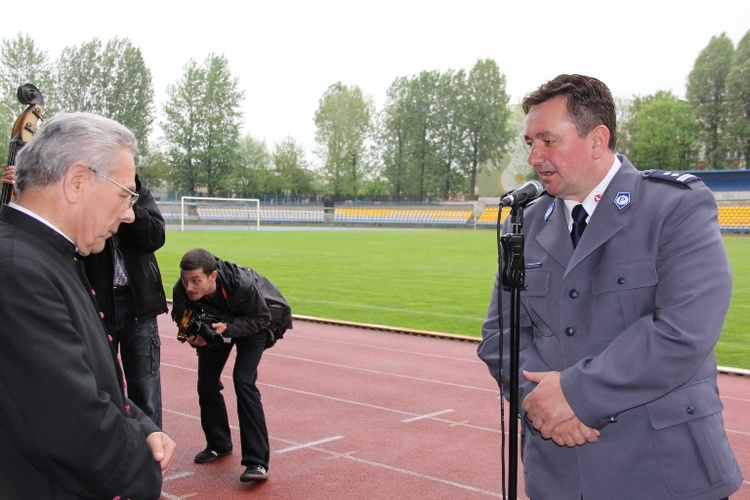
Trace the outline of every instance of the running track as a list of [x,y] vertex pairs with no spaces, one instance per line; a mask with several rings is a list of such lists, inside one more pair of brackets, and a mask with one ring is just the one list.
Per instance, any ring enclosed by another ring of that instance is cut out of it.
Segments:
[[[162,376],[165,431],[176,441],[179,449],[163,485],[162,499],[223,499],[246,498],[248,494],[257,499],[463,499],[502,498],[499,390],[481,361],[475,355],[475,342],[420,336],[299,321],[276,346],[266,352],[260,366],[259,384],[267,417],[271,448],[270,479],[259,483],[239,483],[241,471],[236,406],[231,379],[233,356],[224,371],[225,392],[236,452],[209,464],[195,464],[192,457],[206,445],[200,426],[196,389],[197,361],[192,348],[175,340],[176,328],[167,315],[158,317],[162,343]],[[750,377],[719,375],[727,432],[746,479],[732,500],[750,500]],[[518,498],[524,498],[522,480],[519,476]]]

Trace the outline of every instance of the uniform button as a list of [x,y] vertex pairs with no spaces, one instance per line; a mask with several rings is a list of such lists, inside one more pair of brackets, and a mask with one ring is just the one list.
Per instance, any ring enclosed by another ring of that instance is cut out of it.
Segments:
[[575,329],[571,327],[567,327],[565,330],[565,334],[570,337],[574,336],[575,334]]
[[686,409],[687,413],[691,415],[695,413],[695,408],[692,406],[688,406]]
[[620,276],[617,281],[617,283],[621,285],[625,283],[625,279],[621,276]]
[[579,297],[580,293],[575,289],[573,289],[569,291],[569,296],[571,299],[575,299]]

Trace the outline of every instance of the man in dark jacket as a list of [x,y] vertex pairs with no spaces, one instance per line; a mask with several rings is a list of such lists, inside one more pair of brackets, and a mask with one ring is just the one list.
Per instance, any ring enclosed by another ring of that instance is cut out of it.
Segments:
[[159,499],[163,475],[174,457],[175,445],[143,412],[124,395],[113,354],[81,262],[76,258],[103,251],[106,239],[117,231],[119,224],[133,222],[133,206],[139,196],[134,191],[136,139],[125,127],[101,116],[85,113],[55,115],[27,144],[17,158],[16,201],[0,209],[0,350],[0,497],[15,499],[97,499],[108,498]]
[[263,353],[292,323],[291,310],[278,288],[254,270],[221,260],[205,249],[192,249],[185,254],[180,262],[181,276],[174,287],[172,316],[179,327],[178,339],[185,340],[198,350],[198,390],[201,413],[201,423],[207,442],[206,449],[195,455],[195,463],[209,462],[232,451],[230,430],[220,377],[233,346],[238,346],[233,373],[240,428],[242,455],[241,462],[246,469],[239,478],[244,482],[267,479],[268,475],[269,443],[261,396],[256,384],[258,366]]
[[165,244],[165,225],[164,220],[149,189],[141,184],[137,174],[135,180],[139,199],[133,207],[135,219],[132,223],[120,225],[117,233],[107,240],[103,252],[90,255],[84,259],[86,273],[96,293],[96,298],[109,334],[112,338],[115,350],[119,351],[126,381],[128,397],[160,427],[162,426],[162,410],[160,372],[160,341],[156,317],[168,310],[160,272],[154,253]]

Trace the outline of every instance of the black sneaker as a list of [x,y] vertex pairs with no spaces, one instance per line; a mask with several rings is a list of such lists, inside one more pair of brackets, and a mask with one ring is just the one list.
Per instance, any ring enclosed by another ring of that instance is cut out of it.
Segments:
[[193,458],[196,463],[205,463],[210,462],[220,457],[228,455],[232,452],[230,451],[221,453],[213,450],[208,448],[200,452]]
[[259,480],[265,480],[268,478],[269,474],[266,468],[260,465],[254,465],[246,468],[245,472],[241,473],[240,480],[242,482],[249,482]]

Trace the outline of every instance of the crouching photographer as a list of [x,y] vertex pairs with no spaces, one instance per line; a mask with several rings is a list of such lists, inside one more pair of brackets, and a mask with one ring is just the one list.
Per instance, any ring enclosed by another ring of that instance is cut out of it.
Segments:
[[260,392],[256,384],[259,364],[264,350],[274,345],[292,325],[291,309],[278,288],[254,270],[221,260],[206,250],[198,248],[188,251],[180,262],[180,278],[174,286],[172,316],[179,329],[177,339],[196,348],[198,359],[198,392],[202,427],[207,443],[206,448],[195,456],[195,463],[205,463],[231,453],[233,447],[225,402],[221,393],[223,386],[220,378],[233,346],[237,347],[233,375],[239,421],[242,457],[241,462],[245,469],[239,478],[243,482],[267,479],[270,453],[268,435]]

